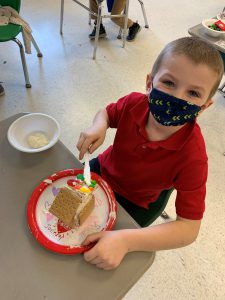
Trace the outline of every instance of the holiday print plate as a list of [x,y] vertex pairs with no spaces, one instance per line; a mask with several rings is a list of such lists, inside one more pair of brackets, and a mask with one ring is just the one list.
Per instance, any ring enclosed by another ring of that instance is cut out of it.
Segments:
[[84,252],[92,246],[83,246],[82,243],[89,234],[112,229],[116,220],[117,206],[114,194],[109,186],[101,177],[94,173],[91,173],[91,178],[97,182],[97,187],[94,191],[95,201],[95,208],[86,220],[80,227],[73,229],[65,225],[56,217],[49,212],[49,209],[56,195],[61,187],[67,185],[67,181],[75,179],[76,175],[83,173],[83,170],[75,169],[69,169],[67,170],[59,171],[41,182],[34,190],[28,202],[27,209],[27,217],[30,230],[38,242],[47,249],[60,254],[76,254]]

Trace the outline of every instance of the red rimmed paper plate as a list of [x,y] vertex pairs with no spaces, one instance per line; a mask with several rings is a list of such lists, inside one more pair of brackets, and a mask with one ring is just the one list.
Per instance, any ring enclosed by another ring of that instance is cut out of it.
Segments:
[[59,190],[59,188],[66,185],[68,180],[73,179],[78,174],[83,172],[83,170],[75,169],[69,169],[67,170],[59,171],[41,182],[34,190],[28,202],[27,209],[27,217],[30,230],[38,242],[47,249],[60,254],[76,254],[84,252],[92,246],[82,246],[82,243],[89,234],[106,230],[111,230],[115,224],[117,211],[117,206],[114,194],[109,185],[98,175],[94,173],[91,173],[91,178],[97,182],[98,186],[94,192],[95,198],[95,207],[92,213],[83,224],[79,228],[73,229],[66,226],[56,217],[48,211],[53,201]]

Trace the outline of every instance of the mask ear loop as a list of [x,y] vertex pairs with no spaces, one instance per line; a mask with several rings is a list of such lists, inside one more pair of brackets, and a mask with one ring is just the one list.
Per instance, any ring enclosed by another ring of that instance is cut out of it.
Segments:
[[153,83],[154,77],[151,76],[151,89],[153,89],[154,88]]

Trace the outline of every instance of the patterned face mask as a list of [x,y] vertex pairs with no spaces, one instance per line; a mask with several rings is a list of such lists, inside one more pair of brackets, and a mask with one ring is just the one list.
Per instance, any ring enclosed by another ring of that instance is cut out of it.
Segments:
[[176,126],[185,124],[185,123],[193,121],[196,117],[201,109],[201,107],[189,102],[182,99],[177,98],[171,95],[156,89],[152,87],[152,89],[149,95],[149,106],[150,110],[156,121],[165,126]]

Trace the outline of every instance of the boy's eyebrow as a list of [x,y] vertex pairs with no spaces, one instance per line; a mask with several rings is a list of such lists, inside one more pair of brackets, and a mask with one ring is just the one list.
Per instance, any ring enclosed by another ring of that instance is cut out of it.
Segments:
[[[169,73],[166,73],[162,74],[162,78],[167,77],[171,78],[173,80],[177,80],[177,78],[172,74],[168,72]],[[203,92],[206,90],[202,87],[197,85],[192,85],[191,84],[190,89],[196,89]]]
[[161,78],[165,77],[169,77],[174,80],[177,80],[177,78],[170,73],[169,72],[167,73],[162,74]]

